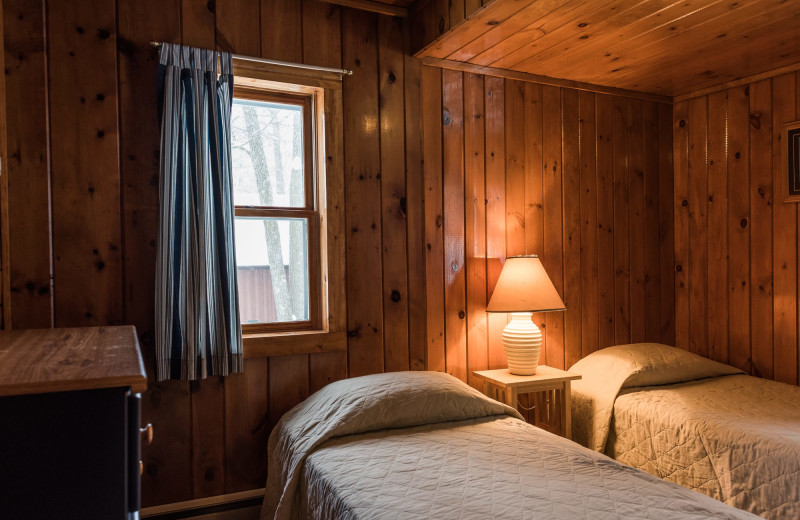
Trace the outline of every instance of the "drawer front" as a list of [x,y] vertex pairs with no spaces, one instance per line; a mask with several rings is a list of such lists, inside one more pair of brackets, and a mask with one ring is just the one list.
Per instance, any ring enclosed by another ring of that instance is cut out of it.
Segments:
[[62,520],[121,520],[129,518],[129,416],[128,388],[113,388],[0,398],[0,415],[3,419],[3,426],[0,430],[0,517],[18,520],[39,520],[52,518]]
[[140,506],[140,488],[141,476],[140,472],[141,454],[141,437],[140,433],[141,415],[141,394],[137,393],[128,395],[128,479],[128,509],[129,513],[138,513]]

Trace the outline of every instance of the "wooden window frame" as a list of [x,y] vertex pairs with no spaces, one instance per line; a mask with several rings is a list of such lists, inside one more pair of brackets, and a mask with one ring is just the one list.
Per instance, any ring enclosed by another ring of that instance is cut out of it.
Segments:
[[[316,300],[311,299],[311,304],[318,302],[318,321],[299,328],[288,322],[276,324],[252,324],[257,328],[243,327],[244,355],[248,358],[347,351],[346,320],[344,216],[343,110],[341,76],[324,71],[309,71],[273,64],[258,63],[234,57],[233,63],[234,81],[234,97],[246,97],[239,94],[287,99],[303,98],[312,109],[303,112],[311,115],[311,132],[311,146],[304,146],[304,165],[313,168],[312,186],[306,190],[306,196],[312,195],[317,218],[309,223],[309,275],[319,281]],[[253,208],[238,207],[237,215],[248,216]],[[305,208],[277,208],[295,214],[308,208],[308,200]],[[311,233],[318,237],[316,250],[312,251]]]
[[303,148],[304,206],[300,207],[235,205],[235,217],[274,218],[288,218],[301,219],[307,221],[308,253],[307,269],[309,289],[309,319],[292,321],[255,323],[242,324],[242,334],[252,334],[278,332],[317,330],[322,328],[321,309],[320,247],[319,218],[317,203],[315,156],[313,96],[308,94],[278,92],[256,88],[234,86],[234,99],[298,106],[302,108],[303,128],[302,134]]

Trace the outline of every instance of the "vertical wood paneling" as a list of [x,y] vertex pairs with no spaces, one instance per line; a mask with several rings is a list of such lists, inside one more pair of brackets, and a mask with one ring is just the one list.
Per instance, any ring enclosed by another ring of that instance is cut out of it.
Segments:
[[464,113],[465,185],[465,236],[467,327],[467,361],[468,365],[467,380],[480,388],[472,376],[472,370],[484,370],[488,368],[488,331],[486,307],[487,303],[487,292],[486,203],[487,199],[485,182],[485,109],[484,105],[485,93],[484,77],[480,75],[464,74]]
[[688,127],[689,105],[686,101],[675,104],[673,108],[674,114],[674,204],[675,212],[674,216],[675,278],[675,345],[685,349],[689,348],[689,295],[688,278],[689,254],[688,248],[689,236],[689,186]]
[[[225,411],[225,402],[240,398],[235,392],[240,388],[226,389],[224,378],[211,378],[191,383],[190,388],[192,415],[192,465],[193,499],[222,494],[227,489],[226,480],[226,431],[227,417]],[[255,55],[261,51],[258,28],[259,18],[259,3],[255,0],[235,0],[214,6],[214,24],[210,26],[208,17],[201,18],[205,30],[196,32],[196,45],[248,55]],[[264,365],[244,375],[245,383],[239,387],[263,387],[264,380],[256,381],[255,377],[266,372],[267,360],[260,360],[254,364]],[[300,380],[307,379],[307,373],[296,374],[284,373],[282,381],[290,384],[297,375]],[[228,433],[237,438],[242,432],[235,430],[240,424],[230,423],[233,430]],[[245,31],[239,31],[238,27],[243,27]],[[275,53],[281,53],[280,47]],[[258,400],[253,404],[258,406]]]
[[223,494],[226,488],[225,483],[226,452],[224,420],[225,394],[224,377],[213,376],[198,382],[190,382],[192,405],[192,469],[191,473],[193,498],[198,498]]
[[614,272],[614,183],[613,154],[614,142],[613,119],[613,101],[610,96],[603,94],[596,94],[597,152],[597,221],[598,243],[598,308],[599,348],[607,347],[615,344]]
[[727,218],[728,204],[727,196],[728,182],[728,174],[726,150],[727,142],[727,92],[719,92],[709,96],[708,101],[708,211],[707,215],[708,229],[708,303],[707,307],[708,319],[708,357],[721,362],[728,362],[728,267],[727,262],[728,240]]
[[[302,7],[296,2],[292,3],[291,10],[302,10],[301,32],[303,36],[302,53],[303,63],[335,68],[341,67],[341,25],[340,8],[336,5],[304,0]],[[342,351],[309,356],[309,391],[314,392],[326,384],[347,377],[347,354]],[[343,130],[342,97],[340,92],[333,92],[325,102],[326,108],[325,130],[327,135],[336,137],[331,147],[335,149],[341,146]],[[327,158],[328,175],[326,180],[328,192],[334,194],[334,199],[344,200],[344,181],[340,172],[343,172],[343,157],[339,154],[329,154]],[[336,246],[328,252],[329,258],[336,257],[340,258],[336,271],[329,265],[329,284],[345,284],[344,245],[344,229],[333,231],[329,228],[336,236]],[[341,304],[329,301],[329,315],[332,307],[338,308],[330,325],[334,330],[345,330],[347,317]],[[270,0],[262,0],[262,53],[270,52],[265,42],[264,27],[271,27],[275,22],[275,18],[265,19],[265,3],[270,4]],[[290,37],[287,46],[282,52],[287,55],[296,55],[298,46]],[[296,16],[289,14],[289,30],[298,31],[295,20]],[[286,5],[282,12],[284,15],[291,9]],[[332,289],[329,293],[334,294],[340,292]],[[270,48],[276,48],[276,44],[270,43]]]
[[353,70],[354,74],[344,79],[344,109],[345,119],[344,134],[347,249],[347,291],[349,375],[356,376],[383,371],[384,362],[383,347],[383,310],[382,293],[374,288],[382,287],[381,248],[381,207],[375,203],[381,197],[378,86],[377,16],[370,14],[346,9],[342,13],[342,63],[344,67]]
[[424,144],[424,181],[425,237],[426,265],[427,365],[428,370],[445,371],[444,320],[444,265],[442,155],[442,70],[430,67],[422,67],[422,113]]
[[464,255],[464,128],[463,75],[460,71],[444,70],[442,74],[443,155],[444,231],[444,262],[446,368],[448,373],[463,380],[467,379],[466,320],[466,297]]
[[[139,1],[124,0],[118,2],[118,39],[126,44],[118,46],[119,80],[120,167],[123,207],[123,258],[125,266],[137,266],[124,269],[124,322],[136,326],[148,373],[154,376],[154,315],[152,307],[155,296],[155,267],[158,214],[158,194],[154,187],[158,185],[159,122],[151,113],[142,110],[142,106],[156,106],[157,54],[150,45],[151,41],[180,41],[180,1]],[[183,439],[190,439],[190,397],[187,382],[153,382],[149,382],[150,392],[159,395],[158,400],[144,398],[142,409],[143,421],[152,423],[159,433],[159,441],[143,447],[143,460],[146,470],[142,477],[145,505],[160,503],[171,497],[191,498],[192,482],[187,476],[191,474],[191,444]]]
[[599,345],[598,270],[598,197],[596,171],[597,155],[597,133],[595,111],[595,93],[581,91],[579,95],[580,111],[580,221],[581,245],[580,249],[581,283],[581,341],[580,358],[598,349]]
[[449,18],[450,28],[454,27],[464,19],[466,14],[465,9],[465,0],[449,0]]
[[48,119],[47,58],[45,48],[45,24],[44,3],[27,0],[11,0],[3,2],[3,18],[15,22],[5,24],[4,31],[7,155],[5,172],[8,196],[8,221],[3,228],[7,235],[3,239],[8,248],[9,262],[2,268],[9,271],[10,300],[4,302],[4,312],[11,320],[5,327],[24,328],[51,327],[53,317],[51,283],[51,223],[49,207],[50,167],[47,127]]
[[411,370],[424,370],[426,357],[426,305],[425,272],[424,201],[422,112],[421,113],[421,62],[409,56],[410,40],[410,27],[405,25],[404,46],[406,52],[404,57],[405,77],[405,133],[406,147],[405,152],[406,166],[405,170],[406,194],[405,207],[407,226],[408,261],[409,353]]
[[629,100],[628,140],[629,144],[629,187],[630,203],[629,207],[630,229],[630,282],[630,342],[635,343],[644,342],[646,335],[645,245],[646,241],[645,219],[644,164],[645,160],[644,153],[644,109],[643,102],[639,100]]
[[260,488],[266,481],[266,448],[269,432],[267,421],[268,413],[268,366],[265,359],[245,359],[244,373],[225,378],[225,401],[224,405],[225,425],[225,458],[224,493],[231,493]]
[[[734,366],[748,368],[750,358],[750,217],[750,203],[749,186],[749,142],[748,137],[749,115],[749,87],[742,87],[729,90],[728,113],[728,193],[728,259],[729,313],[728,319],[729,335],[729,362]],[[679,243],[679,238],[676,234],[676,251]]]
[[[324,9],[326,5],[316,2],[304,2],[296,0],[261,0],[258,13],[260,17],[260,42],[248,42],[249,48],[255,43],[259,44],[259,55],[266,58],[297,63],[304,61],[304,52],[306,31],[310,29],[308,20],[319,20],[311,11],[315,9]],[[230,25],[232,30],[236,26],[228,22],[228,14],[223,10],[221,23],[223,28]],[[314,32],[315,37],[320,37],[319,42],[324,42],[327,46],[331,43],[330,39],[322,37],[318,32]],[[251,3],[248,14],[252,15],[255,6]],[[315,25],[314,29],[321,29]]]
[[706,218],[707,208],[707,188],[708,184],[707,161],[707,98],[697,98],[689,101],[688,106],[688,233],[688,284],[689,306],[689,330],[688,345],[690,351],[704,356],[708,355],[707,320],[707,293],[708,231]]
[[[247,56],[259,56],[262,49],[260,41],[260,0],[228,0],[214,3],[216,31],[215,33],[216,47],[221,50],[225,50]],[[287,49],[292,48],[293,39],[275,46]]]
[[645,316],[645,333],[644,340],[650,342],[661,342],[661,307],[660,236],[659,165],[659,117],[658,104],[651,102],[644,102],[644,138],[643,142],[644,150],[644,229],[645,235],[643,243],[644,249],[644,274],[645,292],[644,296]]
[[[519,128],[526,129],[524,105],[525,107],[525,83],[519,81],[505,80],[505,122],[506,148],[505,183],[504,188],[506,195],[505,250],[506,256],[525,255],[526,190],[518,187],[526,187],[529,181],[526,177],[526,133]],[[519,189],[507,190],[507,186],[517,186]]]
[[630,342],[631,321],[630,306],[630,253],[631,249],[630,230],[629,139],[628,131],[629,121],[628,100],[615,96],[612,101],[613,105],[613,160],[614,232],[613,236],[614,252],[614,306],[615,344],[624,344]]
[[204,48],[214,48],[215,44],[215,3],[210,3],[204,0],[181,0],[181,43],[185,45],[194,46]]
[[771,80],[767,79],[750,85],[749,147],[751,227],[750,261],[751,293],[751,346],[752,370],[754,374],[769,378],[773,376],[772,337],[773,339],[772,278],[772,149],[772,113]]
[[380,113],[379,120],[380,133],[382,254],[383,276],[384,369],[388,371],[409,370],[407,245],[406,241],[405,182],[404,68],[402,48],[403,32],[400,18],[381,16],[379,20],[378,32],[379,84]]
[[[507,182],[507,187],[514,186],[521,190],[524,185],[524,202],[523,220],[520,224],[524,233],[524,247],[517,254],[537,254],[544,260],[544,237],[543,170],[543,88],[540,84],[523,83],[524,99],[523,105],[524,123],[523,140],[522,146],[524,150],[524,183],[520,185],[512,182]],[[544,313],[534,313],[532,319],[542,331],[541,361],[546,360],[548,339]],[[519,127],[515,127],[514,131],[519,133]],[[510,251],[507,256],[513,256]]]
[[[0,177],[0,329],[4,329],[6,325],[10,326],[10,308],[7,304],[10,300],[9,273],[6,267],[9,263],[9,244],[7,227],[8,215],[8,190],[7,175]],[[6,121],[6,104],[5,73],[0,80],[0,121]],[[5,123],[0,131],[0,161],[7,166],[7,147]],[[5,72],[5,53],[0,54],[0,64]],[[2,6],[0,6],[0,27],[3,27],[3,17]]]
[[661,342],[671,345],[675,345],[675,283],[674,200],[673,137],[672,106],[660,104],[658,110],[659,114],[658,149],[660,224],[660,236],[661,314]]
[[564,89],[562,93],[563,135],[562,149],[563,165],[563,252],[564,261],[563,297],[567,310],[563,313],[564,325],[564,366],[568,368],[580,359],[582,350],[581,337],[582,296],[581,273],[581,250],[582,246],[580,204],[581,155],[580,140],[580,115],[579,92],[575,90]]
[[[542,262],[554,286],[563,299],[564,291],[563,268],[563,232],[562,225],[563,213],[562,173],[563,163],[561,150],[563,127],[561,97],[561,89],[550,86],[543,86],[542,92],[543,134],[542,146],[543,210],[543,247]],[[564,314],[560,312],[545,313],[545,361],[548,365],[558,368],[564,368]]]
[[[50,110],[50,137],[52,176],[53,263],[55,326],[72,326],[123,323],[123,306],[119,296],[122,291],[121,219],[118,139],[116,33],[116,8],[114,0],[98,0],[74,5],[59,2],[48,4],[48,15]],[[98,70],[114,71],[110,74],[94,74]]]
[[[493,292],[502,268],[501,262],[505,261],[506,221],[505,167],[506,163],[505,145],[507,137],[505,133],[505,84],[503,79],[486,76],[485,81],[485,127],[486,149],[485,153],[486,169],[485,189],[486,193],[486,246],[487,268],[487,302]],[[507,322],[507,315],[503,313],[489,313],[487,317],[488,321],[488,361],[490,369],[506,367],[501,335]]]
[[[772,228],[773,252],[773,325],[774,379],[785,383],[797,384],[797,310],[797,266],[798,262],[797,239],[797,205],[775,199],[773,206],[773,223]],[[782,164],[781,135],[783,124],[796,120],[796,74],[790,73],[772,79],[772,161],[773,193],[780,193],[780,183],[784,182]]]
[[[337,5],[311,0],[302,0],[302,31],[297,27],[292,14],[287,25],[277,32],[282,35],[284,31],[291,31],[295,33],[288,41],[292,41],[302,32],[302,59],[303,63],[334,68],[341,68],[341,8]],[[266,4],[272,4],[272,0],[262,0],[262,27],[273,27],[280,24],[276,24],[276,19],[272,17],[270,11],[268,22],[265,15]],[[269,39],[262,28],[262,52],[267,54],[267,49],[277,47]],[[299,10],[296,0],[291,3],[296,5],[291,8],[285,7],[280,11],[283,16],[290,12]],[[296,44],[289,47],[295,54],[300,47]],[[287,56],[287,61],[298,61]]]
[[[268,422],[268,429],[271,430],[281,417],[285,413],[298,403],[305,399],[309,395],[308,370],[308,356],[296,355],[269,358],[268,393],[269,399]],[[305,378],[301,377],[294,381],[285,381],[285,374],[302,374],[306,374]]]
[[[685,250],[690,256],[689,291],[691,312],[686,317],[692,350],[730,364],[762,377],[797,385],[798,365],[798,307],[797,206],[773,199],[782,177],[781,131],[784,124],[797,119],[798,89],[796,73],[790,73],[688,100],[688,120],[675,113],[676,139],[681,139],[681,132],[688,132],[689,160],[684,172],[690,184],[689,234],[675,236],[676,255]],[[697,217],[698,207],[708,209],[705,225]],[[680,199],[676,197],[676,211],[680,211]],[[707,192],[704,184],[707,158]],[[707,305],[707,317],[702,312],[702,305]],[[676,304],[676,314],[680,317],[681,307]],[[682,131],[678,123],[682,120],[686,124]],[[675,188],[677,193],[680,180],[676,177]],[[702,248],[704,239],[707,243],[707,253]],[[707,339],[700,335],[707,327]],[[676,174],[681,171],[676,160]]]

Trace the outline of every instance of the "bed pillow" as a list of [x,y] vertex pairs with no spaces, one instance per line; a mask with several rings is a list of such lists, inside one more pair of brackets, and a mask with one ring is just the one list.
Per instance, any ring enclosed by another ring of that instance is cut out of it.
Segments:
[[627,376],[621,388],[625,388],[671,384],[726,375],[744,373],[740,369],[705,358],[680,348],[654,343],[640,343],[615,346],[600,350],[578,362],[571,370],[577,369],[580,373],[580,365],[591,363],[598,364],[612,363],[627,367]]
[[522,418],[515,409],[491,399],[452,376],[437,372],[392,372],[346,379],[332,383],[323,388],[285,414],[273,430],[268,441],[268,478],[262,519],[286,520],[297,518],[296,495],[299,473],[307,456],[328,439],[358,433],[502,415]]
[[604,451],[615,400],[621,389],[672,384],[742,373],[739,369],[707,359],[679,348],[653,343],[641,343],[609,347],[592,353],[572,366],[569,371],[580,374],[583,378],[572,383],[573,440],[600,452]]

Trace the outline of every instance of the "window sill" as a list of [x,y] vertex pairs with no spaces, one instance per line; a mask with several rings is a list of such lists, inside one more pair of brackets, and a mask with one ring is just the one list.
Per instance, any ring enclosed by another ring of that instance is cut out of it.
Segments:
[[244,358],[250,358],[271,357],[278,356],[332,352],[346,352],[347,344],[346,332],[328,332],[321,330],[299,331],[271,333],[243,334]]

